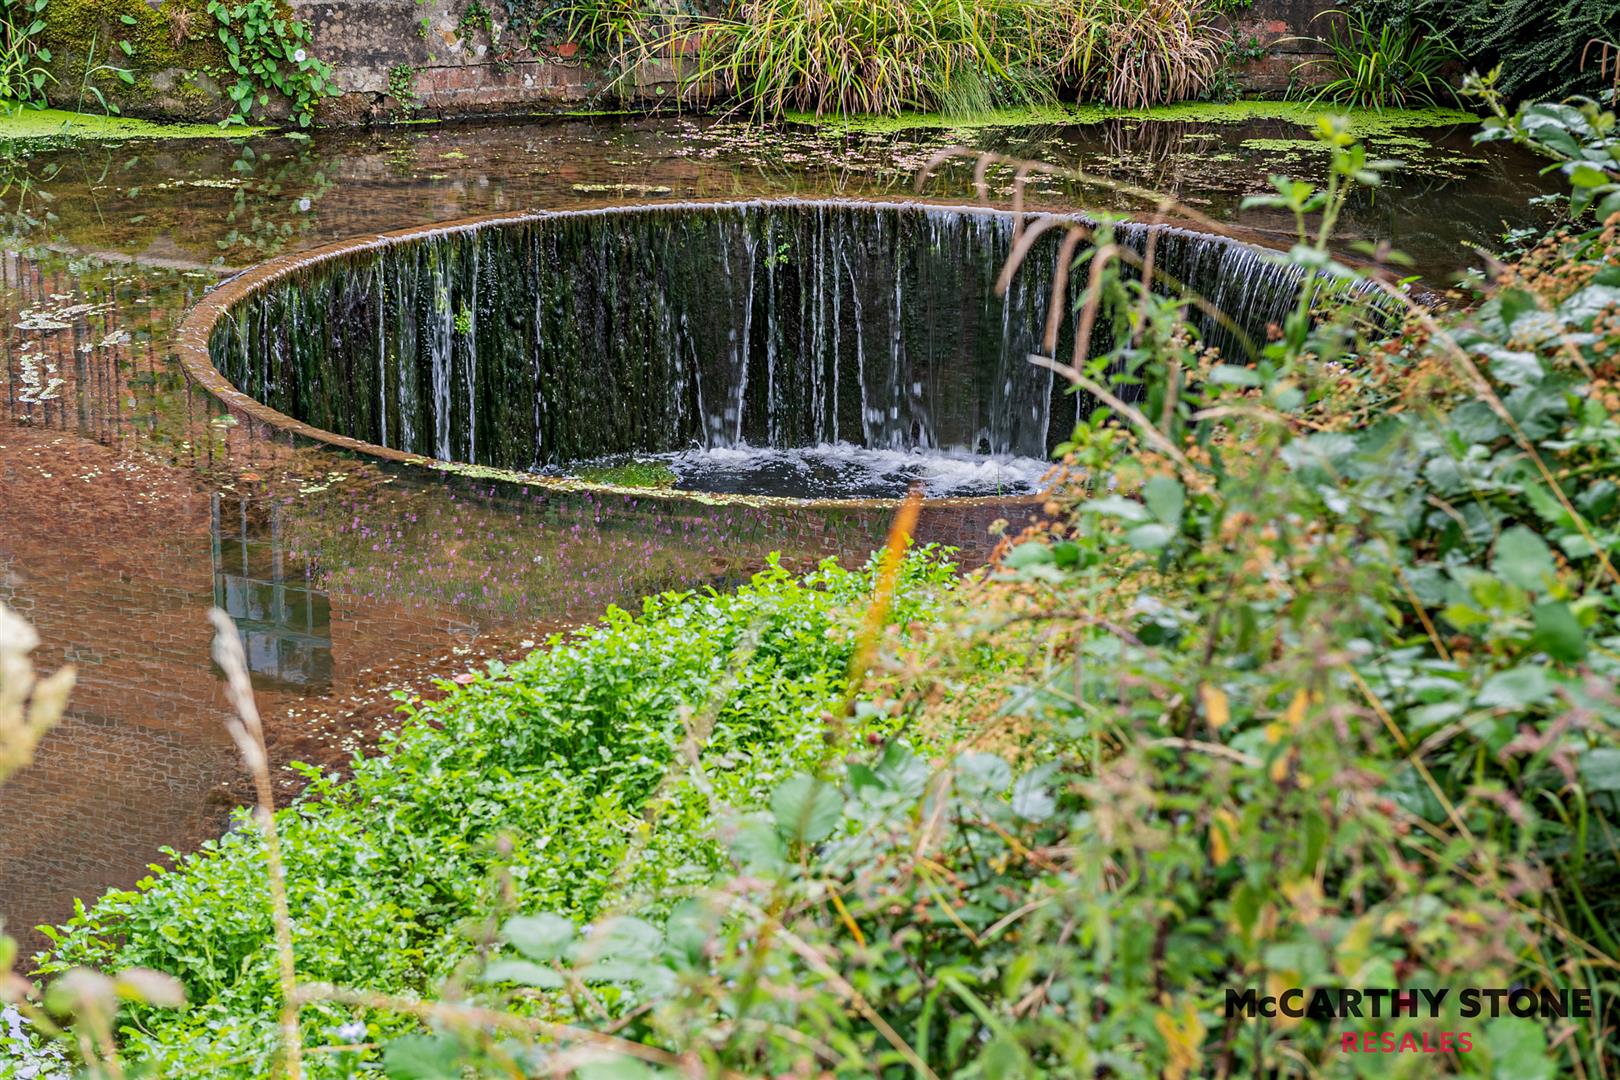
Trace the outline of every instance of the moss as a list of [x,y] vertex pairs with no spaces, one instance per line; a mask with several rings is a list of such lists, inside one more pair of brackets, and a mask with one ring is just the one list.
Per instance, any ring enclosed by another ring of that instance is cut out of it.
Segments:
[[117,140],[136,138],[236,138],[259,133],[267,129],[239,127],[223,128],[216,124],[172,124],[115,116],[72,112],[54,109],[35,109],[0,106],[0,141],[48,139]]
[[661,462],[632,460],[622,464],[585,467],[577,470],[578,478],[587,482],[620,487],[666,489],[673,488],[678,480],[676,473],[667,465]]
[[[221,97],[196,87],[196,78],[225,72],[225,54],[215,34],[216,20],[206,9],[206,0],[165,0],[155,8],[143,0],[50,0],[42,41],[52,52],[51,72],[56,81],[47,91],[51,104],[88,109],[100,104],[91,86],[123,111],[175,113],[194,119],[222,115],[228,110]],[[134,82],[124,82],[112,69],[120,67],[130,69]],[[118,44],[126,41],[132,49],[127,55]]]
[[817,118],[809,114],[793,113],[785,117],[789,122],[814,125],[828,134],[855,133],[885,133],[923,129],[962,130],[992,127],[1095,124],[1111,120],[1141,120],[1210,123],[1240,123],[1256,120],[1281,120],[1311,128],[1319,116],[1338,113],[1350,117],[1352,130],[1359,138],[1376,138],[1404,130],[1478,123],[1478,116],[1453,109],[1385,110],[1338,109],[1331,105],[1292,101],[1241,101],[1232,103],[1186,103],[1143,109],[1116,109],[1098,105],[1052,105],[989,111],[968,117],[931,113],[910,113],[891,117]]

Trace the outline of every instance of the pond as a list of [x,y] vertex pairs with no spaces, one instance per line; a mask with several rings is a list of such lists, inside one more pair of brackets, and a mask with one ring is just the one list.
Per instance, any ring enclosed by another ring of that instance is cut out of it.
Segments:
[[[889,505],[861,501],[922,481],[934,492],[921,532],[982,559],[998,517],[1017,524],[1077,403],[1020,361],[1045,305],[1034,293],[1009,307],[987,290],[1006,242],[1004,218],[978,212],[971,160],[944,164],[922,195],[957,210],[905,208],[919,168],[951,144],[1076,166],[1130,185],[1166,190],[1251,241],[1286,245],[1290,222],[1240,204],[1276,171],[1308,175],[1321,164],[1285,118],[1232,124],[1139,122],[835,134],[802,127],[768,132],[707,117],[598,117],[273,138],[6,147],[3,371],[0,376],[0,597],[40,628],[42,667],[74,662],[80,675],[70,715],[0,796],[0,907],[11,930],[67,916],[74,899],[133,884],[166,844],[185,850],[216,834],[244,795],[208,650],[207,607],[223,606],[243,631],[275,757],[337,767],[390,721],[391,693],[526,651],[548,635],[659,590],[736,583],[778,550],[787,564],[863,556],[888,525]],[[233,376],[282,411],[397,458],[228,409],[184,373],[176,344],[184,313],[241,270],[340,241],[487,214],[521,220],[469,244],[425,237],[305,267],[298,305],[346,295],[346,325],[384,330],[344,352],[383,364],[325,384],[267,367],[271,341],[300,331],[270,290],[257,294],[258,329],[246,326]],[[1529,216],[1538,164],[1501,147],[1475,151],[1462,128],[1387,130],[1388,152],[1416,166],[1347,213],[1344,242],[1385,241],[1406,250],[1432,286]],[[475,251],[523,260],[544,242],[547,273],[512,273],[516,286],[439,303],[425,259],[436,243],[452,268]],[[501,319],[542,299],[560,305],[556,321],[514,323],[543,345],[572,324],[582,332],[545,358],[544,376],[587,357],[594,367],[561,384],[500,360]],[[1062,211],[1147,213],[1148,203],[1116,187],[1042,176],[1030,184],[1030,204]],[[636,301],[646,341],[591,335],[578,316],[588,278]],[[670,244],[685,250],[692,273],[684,285],[635,275]],[[781,317],[728,352],[722,340],[746,313],[774,303]],[[402,349],[406,336],[448,324],[446,348]],[[1005,202],[1014,172],[1000,165],[985,174],[991,200]],[[648,205],[702,203],[684,218]],[[397,459],[418,455],[462,465],[429,467]],[[638,393],[622,392],[639,357]],[[746,257],[748,273],[713,271]]]

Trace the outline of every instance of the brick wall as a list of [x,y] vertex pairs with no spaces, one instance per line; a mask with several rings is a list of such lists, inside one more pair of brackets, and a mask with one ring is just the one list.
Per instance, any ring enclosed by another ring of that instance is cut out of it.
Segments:
[[1313,81],[1321,78],[1308,67],[1300,71],[1300,65],[1324,52],[1312,39],[1327,34],[1326,17],[1317,18],[1320,12],[1338,10],[1329,0],[1254,0],[1251,6],[1236,13],[1227,20],[1229,31],[1238,43],[1257,41],[1264,55],[1243,65],[1239,73],[1239,81],[1245,92],[1258,96],[1281,96],[1292,83]]

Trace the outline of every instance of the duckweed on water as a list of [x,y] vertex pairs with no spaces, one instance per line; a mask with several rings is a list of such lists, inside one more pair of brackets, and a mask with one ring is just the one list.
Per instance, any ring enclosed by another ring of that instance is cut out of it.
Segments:
[[1207,123],[1239,123],[1256,120],[1283,120],[1311,128],[1319,116],[1336,113],[1350,116],[1352,134],[1361,139],[1375,139],[1408,129],[1450,126],[1477,123],[1478,117],[1460,110],[1439,108],[1382,111],[1347,109],[1298,101],[1244,101],[1232,103],[1185,103],[1142,109],[1118,109],[1095,105],[1048,105],[992,110],[966,117],[934,113],[910,113],[897,116],[875,116],[851,118],[821,117],[806,113],[788,113],[788,122],[814,125],[827,134],[858,133],[876,134],[925,129],[966,130],[982,128],[1042,125],[1083,125],[1115,120],[1142,120]]
[[124,117],[81,113],[52,109],[17,108],[0,106],[0,141],[39,140],[120,140],[138,138],[240,138],[265,133],[266,128],[237,126],[228,128],[204,123],[170,124]]

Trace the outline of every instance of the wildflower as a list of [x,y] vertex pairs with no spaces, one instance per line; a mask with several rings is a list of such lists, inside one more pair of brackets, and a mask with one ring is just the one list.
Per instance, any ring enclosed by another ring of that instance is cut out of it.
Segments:
[[306,51],[300,48],[293,53],[293,60],[297,63],[303,64],[307,57]]

